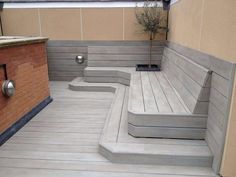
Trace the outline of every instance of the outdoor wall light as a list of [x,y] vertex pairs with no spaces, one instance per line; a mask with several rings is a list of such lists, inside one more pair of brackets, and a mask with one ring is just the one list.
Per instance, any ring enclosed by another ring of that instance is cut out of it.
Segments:
[[79,64],[85,63],[84,62],[84,56],[80,55],[77,55],[75,59],[75,61]]
[[3,82],[2,87],[2,92],[4,96],[10,97],[14,95],[15,91],[15,82],[13,80],[9,80],[7,75],[6,64],[0,64],[0,67],[3,67],[4,71],[5,79]]
[[10,80],[5,80],[2,85],[2,92],[5,96],[10,97],[14,95],[15,91],[15,85],[14,81]]

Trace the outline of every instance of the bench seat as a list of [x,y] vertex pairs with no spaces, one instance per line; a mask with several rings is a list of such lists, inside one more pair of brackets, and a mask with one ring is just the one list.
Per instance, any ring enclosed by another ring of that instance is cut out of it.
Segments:
[[164,72],[136,72],[134,67],[86,67],[84,74],[86,82],[115,82],[130,86],[128,105],[128,124],[129,122],[128,130],[130,134],[136,137],[157,137],[174,138],[197,139],[204,139],[206,127],[207,115],[205,114],[193,114],[186,105]]
[[185,168],[197,167],[210,167],[212,163],[212,155],[204,140],[186,140],[164,139],[142,138],[135,138],[129,135],[127,131],[128,103],[129,91],[129,87],[122,84],[112,83],[89,83],[85,82],[80,78],[78,78],[69,83],[69,89],[76,91],[83,91],[110,92],[114,93],[114,97],[106,119],[105,125],[99,141],[99,151],[101,154],[112,162],[117,163],[145,164],[158,165],[168,165],[181,166]]

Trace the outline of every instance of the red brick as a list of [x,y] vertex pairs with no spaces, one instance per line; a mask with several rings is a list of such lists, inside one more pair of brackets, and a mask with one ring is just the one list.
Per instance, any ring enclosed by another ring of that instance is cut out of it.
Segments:
[[[7,129],[7,128],[13,124],[38,104],[50,95],[48,83],[48,72],[47,59],[46,48],[44,43],[37,43],[39,44],[34,44],[10,47],[0,49],[0,61],[7,64],[7,71],[9,79],[13,79],[16,84],[16,91],[14,96],[10,98],[7,98],[0,94],[0,133]],[[2,84],[4,77],[4,73],[2,69],[0,69],[0,84]]]

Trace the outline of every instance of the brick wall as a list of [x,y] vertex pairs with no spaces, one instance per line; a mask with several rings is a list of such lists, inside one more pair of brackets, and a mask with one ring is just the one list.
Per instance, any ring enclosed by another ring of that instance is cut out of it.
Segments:
[[[16,84],[16,91],[14,96],[10,98],[3,97],[2,91],[0,94],[0,133],[1,133],[8,128],[42,101],[50,95],[49,91],[48,78],[48,74],[47,57],[46,52],[45,43],[34,43],[36,44],[31,44],[19,46],[0,48],[0,64],[7,64],[7,69],[8,79],[14,80]],[[4,72],[3,68],[0,68],[0,85],[2,85],[4,78]]]

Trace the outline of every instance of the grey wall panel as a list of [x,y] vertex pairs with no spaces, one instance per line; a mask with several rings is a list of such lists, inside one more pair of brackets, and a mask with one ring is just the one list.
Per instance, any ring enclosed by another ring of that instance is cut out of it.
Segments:
[[197,51],[193,49],[185,47],[175,43],[169,42],[168,41],[167,46],[178,53],[199,64],[213,71],[226,79],[228,79],[232,77],[232,72],[234,72],[235,64],[235,63],[217,58],[211,55]]
[[219,172],[220,167],[223,153],[228,122],[232,93],[234,80],[235,70],[235,64],[225,60],[220,59],[215,57],[180,45],[175,43],[168,42],[167,46],[176,52],[201,65],[213,71],[212,76],[211,85],[208,114],[208,120],[207,127],[206,140],[214,156],[213,164],[213,168],[215,172]]
[[190,111],[191,113],[200,114],[207,114],[208,110],[209,95],[210,89],[209,85],[206,83],[211,76],[211,72],[206,68],[202,66],[187,58],[173,50],[165,47],[164,51],[162,65],[162,69],[167,75],[169,80],[174,87],[177,91],[184,102]]
[[[64,80],[69,81],[79,76],[83,76],[83,71],[86,66],[87,66],[87,46],[82,45],[77,43],[73,43],[73,45],[64,45],[64,41],[48,41],[47,46],[48,63],[49,75],[49,79],[52,80]],[[85,61],[83,64],[79,64],[75,62],[75,57],[78,55],[82,55],[85,57]]]
[[[50,80],[70,80],[76,77],[83,76],[83,70],[87,65],[92,66],[102,66],[100,67],[108,66],[121,67],[134,66],[137,64],[143,64],[148,63],[149,57],[148,53],[149,51],[149,41],[84,41],[50,40],[47,44],[49,75]],[[152,51],[153,55],[152,59],[154,64],[161,64],[162,55],[165,43],[160,41],[155,41],[153,44],[153,49]],[[85,56],[85,63],[81,64],[77,64],[75,61],[75,57],[81,54]]]
[[[107,46],[104,44],[99,45],[101,46],[88,46],[88,66],[115,67],[119,66],[126,67],[133,67],[137,64],[148,64],[149,62],[149,43],[143,43],[143,45],[135,45],[135,43],[130,43],[130,45],[127,45],[127,41],[125,41],[126,46],[125,44],[124,46],[122,42],[117,42],[117,43],[116,47],[113,43],[113,46]],[[161,62],[163,50],[163,46],[158,45],[156,46],[154,45],[152,49],[152,63],[155,64],[160,64]]]

